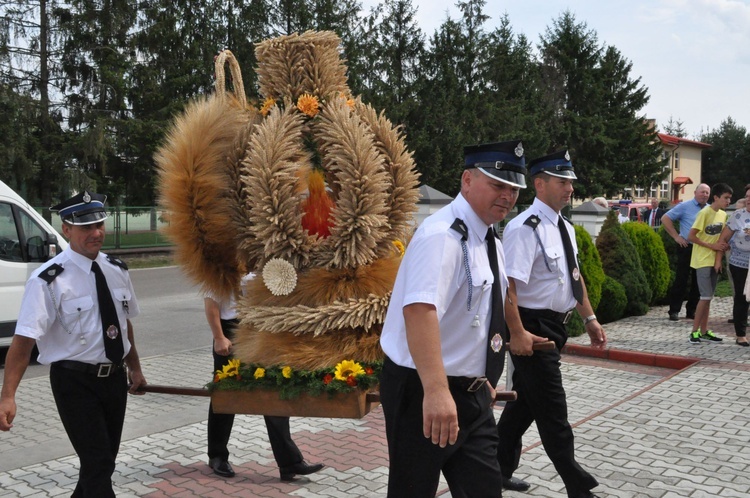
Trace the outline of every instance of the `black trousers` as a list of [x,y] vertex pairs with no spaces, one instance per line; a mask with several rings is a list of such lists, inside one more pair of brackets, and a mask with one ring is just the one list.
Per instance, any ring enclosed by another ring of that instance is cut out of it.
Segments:
[[[279,417],[265,416],[264,419],[275,460],[279,467],[283,467],[293,465],[302,461],[303,457],[299,449],[291,438],[289,417]],[[234,414],[220,414],[213,411],[212,404],[209,404],[209,410],[207,426],[208,451],[207,452],[209,459],[218,457],[227,460],[229,455],[228,444],[234,421]],[[223,334],[232,341],[234,335],[234,330],[237,324],[237,320],[221,320]],[[231,357],[217,354],[213,348],[214,370],[221,370]]]
[[735,332],[737,337],[745,337],[748,318],[748,310],[750,306],[744,294],[744,289],[748,273],[748,269],[735,266],[730,264],[729,267],[734,287],[733,316],[734,326]]
[[389,453],[388,498],[433,498],[437,490],[441,470],[447,481],[453,498],[497,498],[501,496],[501,479],[495,456],[497,444],[494,415],[491,407],[492,395],[485,386],[473,393],[450,386],[458,413],[459,428],[458,441],[454,444],[441,448],[423,435],[422,409],[424,394],[421,382],[416,370],[399,366],[386,358],[380,380],[380,391],[386,427]]
[[690,262],[692,253],[693,245],[691,243],[685,248],[678,246],[677,251],[677,260],[675,278],[670,292],[669,301],[669,314],[679,314],[688,288],[688,281],[690,281],[689,290],[687,297],[686,312],[687,316],[694,316],[697,305],[700,298],[695,270],[690,267]]
[[106,498],[115,496],[112,486],[112,477],[119,448],[125,415],[127,399],[127,382],[125,370],[121,370],[107,377],[98,377],[92,374],[65,369],[52,364],[50,371],[50,384],[60,418],[68,436],[80,460],[79,480],[71,497],[78,498]]
[[[510,478],[518,467],[522,448],[522,437],[532,422],[536,422],[544,449],[564,482],[569,497],[586,496],[590,490],[598,485],[597,481],[576,462],[574,454],[574,435],[568,420],[567,402],[562,380],[559,348],[548,351],[537,351],[531,356],[510,355],[514,365],[513,388],[517,393],[517,400],[506,404],[497,426],[499,440],[497,457],[503,477]],[[536,317],[529,313],[522,312],[522,320],[525,328],[535,334],[554,340],[560,348],[567,338],[564,325],[560,322]]]

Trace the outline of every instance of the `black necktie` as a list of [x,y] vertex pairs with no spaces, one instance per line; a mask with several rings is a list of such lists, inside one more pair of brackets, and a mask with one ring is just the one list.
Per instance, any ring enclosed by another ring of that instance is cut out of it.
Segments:
[[105,277],[96,261],[93,261],[91,269],[95,276],[97,295],[102,325],[103,336],[106,356],[112,362],[118,364],[122,362],[124,354],[124,349],[121,334],[121,330],[114,303]]
[[500,281],[494,230],[490,226],[486,236],[488,254],[490,267],[493,275],[494,280],[492,285],[491,302],[491,315],[488,333],[488,343],[485,374],[493,387],[496,387],[503,370],[504,362],[504,358],[503,345],[506,339],[506,327],[504,315],[501,289],[500,286]]
[[576,300],[580,304],[582,304],[583,296],[583,288],[580,278],[580,274],[573,249],[572,243],[570,238],[562,216],[559,216],[558,221],[558,226],[565,251],[565,255],[568,268],[568,272],[572,286],[573,294]]

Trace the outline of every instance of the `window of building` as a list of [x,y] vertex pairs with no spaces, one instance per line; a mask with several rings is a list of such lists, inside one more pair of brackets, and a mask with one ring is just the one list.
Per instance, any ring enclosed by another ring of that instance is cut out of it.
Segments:
[[680,159],[679,152],[675,152],[673,153],[674,163],[674,169],[675,171],[679,171],[680,169]]
[[669,182],[665,180],[661,183],[659,197],[663,199],[668,199],[669,197]]

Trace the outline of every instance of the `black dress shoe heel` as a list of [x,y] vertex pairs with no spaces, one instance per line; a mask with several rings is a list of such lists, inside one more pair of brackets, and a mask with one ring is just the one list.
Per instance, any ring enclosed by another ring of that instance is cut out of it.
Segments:
[[308,475],[319,471],[325,466],[321,463],[309,464],[303,460],[301,462],[288,466],[280,467],[280,479],[283,481],[294,481],[296,475]]
[[507,477],[502,477],[502,488],[505,489],[515,491],[520,491],[522,492],[527,490],[530,488],[530,484],[523,480],[515,477],[505,478]]
[[235,477],[235,472],[229,462],[219,457],[215,457],[210,459],[208,463],[212,470],[214,474],[224,477]]

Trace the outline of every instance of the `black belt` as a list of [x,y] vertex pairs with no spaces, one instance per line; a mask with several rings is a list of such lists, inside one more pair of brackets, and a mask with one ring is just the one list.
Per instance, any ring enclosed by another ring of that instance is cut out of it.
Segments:
[[572,309],[566,312],[559,312],[551,310],[545,309],[533,309],[521,307],[519,306],[518,308],[520,312],[529,315],[536,316],[555,321],[562,323],[563,325],[567,324],[572,316],[574,310]]
[[61,361],[53,362],[51,366],[56,366],[64,369],[82,372],[100,377],[108,377],[124,368],[122,363],[120,364],[108,363],[92,364],[70,360],[63,360]]
[[448,384],[456,388],[470,392],[475,392],[479,390],[483,385],[487,383],[487,377],[474,377],[452,376],[448,376]]
[[[447,378],[449,385],[460,390],[464,390],[471,393],[478,391],[487,381],[486,377],[447,376]],[[392,368],[405,374],[403,375],[417,375],[416,369],[405,367],[398,365],[386,356],[384,360],[384,368]]]

